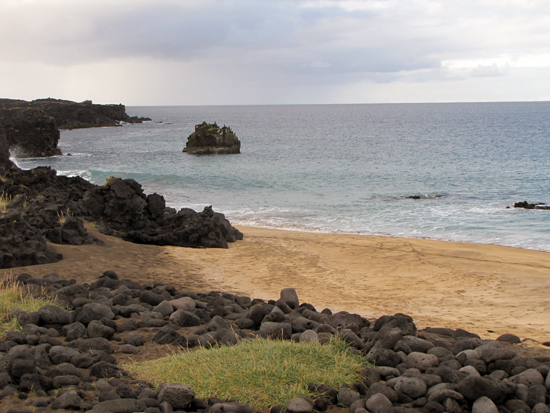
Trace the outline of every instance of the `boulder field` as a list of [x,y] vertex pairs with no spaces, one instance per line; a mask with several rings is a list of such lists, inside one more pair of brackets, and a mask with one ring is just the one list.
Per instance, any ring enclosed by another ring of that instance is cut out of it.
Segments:
[[[63,280],[54,273],[36,279],[27,274],[19,274],[14,280],[32,290],[42,289],[53,295],[64,308],[47,305],[32,313],[15,310],[11,313],[22,327],[22,332],[8,332],[0,342],[0,404],[4,411],[15,413],[63,410],[101,412],[221,412],[253,413],[253,406],[215,398],[199,399],[186,383],[162,383],[155,389],[151,383],[133,378],[117,364],[120,359],[128,356],[137,357],[147,349],[156,348],[157,357],[167,353],[166,346],[190,348],[218,345],[238,345],[240,340],[259,337],[302,342],[326,342],[336,334],[348,343],[350,352],[363,355],[372,367],[362,367],[359,383],[343,383],[338,389],[319,383],[309,383],[307,395],[289,401],[285,406],[272,406],[271,413],[326,411],[332,404],[352,413],[404,412],[515,412],[540,413],[549,412],[550,357],[520,357],[515,346],[521,339],[512,335],[505,335],[494,341],[483,340],[478,336],[463,330],[433,328],[418,332],[412,318],[404,314],[386,315],[372,321],[345,311],[334,313],[328,309],[319,311],[309,304],[300,302],[295,289],[285,288],[278,299],[266,301],[222,292],[196,293],[161,284],[143,285],[128,279],[121,280],[115,272],[107,271],[93,284],[78,284],[73,280]],[[4,406],[16,406],[10,411]]]

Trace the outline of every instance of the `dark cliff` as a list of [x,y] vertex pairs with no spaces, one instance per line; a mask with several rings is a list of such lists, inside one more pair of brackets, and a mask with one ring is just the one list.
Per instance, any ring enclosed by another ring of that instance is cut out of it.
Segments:
[[6,135],[4,130],[0,128],[0,175],[3,175],[7,171],[13,169],[17,169],[14,163],[9,159],[10,155],[9,148],[9,144],[7,140]]
[[60,135],[59,129],[111,126],[118,126],[121,122],[134,123],[140,123],[148,118],[131,117],[127,115],[124,105],[102,105],[94,104],[90,101],[76,102],[48,98],[35,100],[30,102],[21,100],[0,99],[0,174],[15,166],[9,159],[10,150],[19,157],[46,157],[62,154],[57,147]]
[[68,129],[94,127],[117,126],[122,122],[133,123],[139,123],[151,119],[145,118],[131,117],[127,115],[125,106],[121,104],[110,104],[106,105],[94,104],[90,101],[76,102],[58,99],[46,98],[48,99],[39,99],[29,102],[20,100],[0,99],[0,107],[7,108],[26,108],[41,109],[45,114],[54,118],[59,129]]
[[57,147],[60,134],[56,124],[55,119],[48,115],[42,110],[38,108],[32,108],[22,107],[5,109],[0,108],[0,129],[3,129],[5,135],[7,147],[2,148],[4,152],[2,158],[9,157],[9,150],[15,151],[19,157],[44,157],[58,155],[62,153]]

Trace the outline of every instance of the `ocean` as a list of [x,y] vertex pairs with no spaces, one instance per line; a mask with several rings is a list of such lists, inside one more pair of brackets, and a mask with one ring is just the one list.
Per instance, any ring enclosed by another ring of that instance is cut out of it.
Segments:
[[[151,122],[113,127],[62,131],[59,146],[65,155],[48,158],[13,159],[21,168],[28,169],[38,166],[51,166],[64,175],[79,175],[95,184],[103,184],[108,177],[132,178],[141,183],[147,193],[157,192],[165,197],[168,205],[177,208],[188,207],[199,210],[211,204],[215,211],[224,213],[232,224],[314,232],[364,234],[494,244],[550,251],[550,211],[506,208],[519,201],[550,203],[550,102],[469,103],[403,104],[126,107],[129,115],[151,117]],[[182,153],[188,136],[203,121],[230,126],[241,141],[241,154],[200,156]]]

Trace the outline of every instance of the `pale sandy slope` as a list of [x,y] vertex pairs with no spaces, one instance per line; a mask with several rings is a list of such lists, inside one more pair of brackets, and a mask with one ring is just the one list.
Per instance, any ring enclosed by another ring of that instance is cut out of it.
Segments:
[[475,332],[486,338],[495,338],[504,333],[511,333],[543,342],[550,341],[550,253],[489,245],[336,234],[318,234],[239,227],[245,235],[245,240],[230,244],[230,249],[188,249],[173,247],[158,247],[130,244],[112,237],[100,236],[110,247],[86,246],[53,246],[66,256],[60,263],[12,270],[14,274],[26,271],[38,277],[53,271],[65,278],[75,278],[80,282],[92,282],[105,270],[114,270],[122,276],[142,282],[160,282],[198,291],[226,291],[249,295],[254,298],[277,299],[281,288],[295,287],[302,302],[309,302],[319,310],[326,308],[356,312],[370,318],[401,312],[411,315],[418,326],[462,328]]

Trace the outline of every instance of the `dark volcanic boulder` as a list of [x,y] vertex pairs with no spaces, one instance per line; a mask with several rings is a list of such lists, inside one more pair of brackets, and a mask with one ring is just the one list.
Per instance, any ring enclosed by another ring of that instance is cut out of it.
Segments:
[[80,204],[83,211],[94,220],[102,220],[118,233],[115,234],[127,241],[144,244],[163,245],[173,245],[185,247],[228,248],[227,242],[233,242],[243,238],[242,233],[230,225],[223,214],[214,212],[211,207],[206,207],[200,214],[191,209],[182,209],[176,214],[172,210],[164,208],[164,198],[157,194],[145,195],[140,184],[132,179],[110,178],[104,186],[95,186],[85,193]]
[[164,198],[157,194],[146,195],[139,183],[132,179],[110,178],[104,186],[95,185],[79,177],[57,176],[56,171],[48,167],[40,167],[30,170],[11,169],[4,163],[8,169],[0,183],[0,193],[12,200],[4,213],[0,211],[0,268],[7,268],[56,262],[63,257],[47,249],[46,238],[52,242],[75,245],[94,243],[104,244],[87,232],[82,220],[97,221],[100,232],[116,236],[135,243],[210,248],[228,248],[227,243],[242,239],[244,235],[232,226],[223,214],[214,212],[210,206],[199,212],[186,208],[177,212],[171,208],[166,208]]
[[182,151],[185,152],[202,155],[203,154],[236,154],[240,153],[240,148],[241,144],[238,138],[229,127],[223,126],[221,129],[216,123],[211,124],[203,123],[195,126],[195,131],[188,138],[186,146]]
[[526,201],[522,201],[524,202],[520,202],[514,203],[514,208],[534,209],[545,210],[550,210],[550,205],[547,205],[543,203],[529,203]]
[[47,230],[46,234],[47,239],[53,243],[60,244],[79,245],[97,243],[101,244],[101,241],[88,232],[84,227],[82,220],[76,217],[66,216],[62,225],[59,221],[64,218],[58,218],[59,226]]
[[399,328],[402,332],[403,335],[410,335],[415,336],[417,329],[411,317],[402,313],[398,313],[392,316],[383,316],[378,319],[373,327],[374,331],[379,331],[383,328]]
[[146,212],[147,203],[146,197],[142,189],[141,185],[132,179],[123,179],[111,177],[107,181],[104,186],[95,186],[85,193],[82,199],[82,203],[85,213],[94,219],[107,221],[113,229],[117,230],[125,228],[137,230],[145,228],[147,219]]
[[46,240],[39,229],[30,225],[28,221],[7,217],[5,218],[0,218],[0,268],[11,268],[21,266],[44,264],[58,262],[63,256],[48,249]]
[[185,247],[224,248],[228,248],[227,242],[232,242],[243,239],[243,234],[232,226],[223,214],[214,212],[211,207],[206,207],[200,214],[192,210],[181,210],[176,216],[165,219],[161,228],[139,231],[130,231],[122,236],[123,239],[131,242],[138,243],[160,245],[173,245]]

